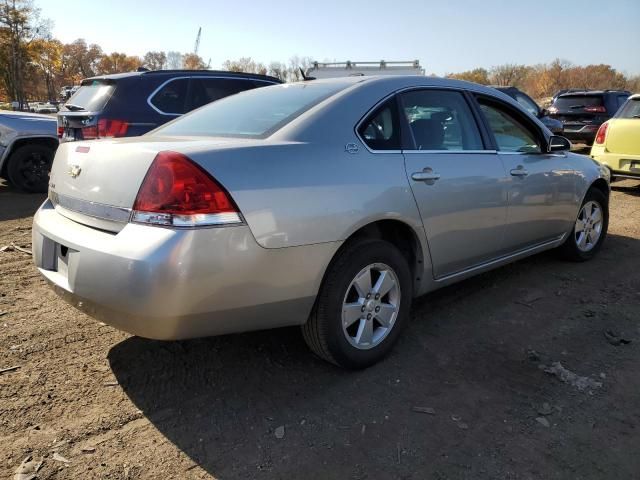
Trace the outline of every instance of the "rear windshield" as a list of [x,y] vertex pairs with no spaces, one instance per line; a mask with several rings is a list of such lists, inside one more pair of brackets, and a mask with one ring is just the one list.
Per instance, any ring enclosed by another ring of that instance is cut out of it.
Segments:
[[245,138],[264,138],[270,135],[317,104],[347,87],[349,83],[310,83],[286,84],[273,86],[246,91],[211,103],[155,130],[152,135],[247,137]]
[[70,98],[65,105],[66,109],[72,111],[81,111],[96,112],[102,110],[111,96],[116,86],[112,83],[106,83],[103,81],[94,81],[88,84],[83,84]]
[[621,108],[619,112],[617,113],[616,118],[640,118],[640,98],[634,98],[628,100]]
[[563,95],[556,99],[553,105],[559,110],[578,110],[588,106],[603,106],[603,97],[600,95]]

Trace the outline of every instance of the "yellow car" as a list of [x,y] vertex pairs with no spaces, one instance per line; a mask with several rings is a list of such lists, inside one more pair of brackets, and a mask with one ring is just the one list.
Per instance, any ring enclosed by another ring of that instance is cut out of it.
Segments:
[[591,150],[591,157],[610,169],[612,178],[629,178],[640,179],[640,94],[636,94],[629,97],[612,118],[600,126]]

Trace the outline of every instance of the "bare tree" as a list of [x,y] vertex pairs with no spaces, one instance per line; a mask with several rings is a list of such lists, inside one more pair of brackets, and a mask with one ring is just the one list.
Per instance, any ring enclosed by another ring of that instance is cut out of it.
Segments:
[[289,58],[288,81],[299,81],[303,79],[302,77],[301,70],[305,72],[309,69],[313,62],[313,59],[310,57],[300,57],[296,55]]
[[288,81],[287,80],[288,74],[287,68],[285,64],[281,62],[270,62],[268,70],[268,74],[279,79],[284,82]]
[[167,64],[167,56],[164,52],[154,51],[149,51],[144,55],[143,62],[143,66],[151,70],[160,70],[164,69]]
[[527,75],[530,67],[522,65],[510,64],[503,64],[505,65],[496,66],[491,69],[490,76],[490,83],[501,86],[520,86]]
[[183,56],[180,52],[174,51],[170,51],[166,53],[167,63],[167,69],[174,70],[181,69],[183,64]]
[[250,57],[241,57],[240,59],[232,61],[233,60],[226,60],[223,64],[223,68],[230,71],[237,72],[252,73],[263,74],[263,75],[267,73],[267,67],[263,64],[255,61]]

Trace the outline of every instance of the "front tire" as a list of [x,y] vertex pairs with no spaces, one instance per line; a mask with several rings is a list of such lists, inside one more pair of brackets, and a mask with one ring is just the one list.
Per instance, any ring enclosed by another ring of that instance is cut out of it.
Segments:
[[561,255],[567,260],[580,262],[589,260],[595,256],[601,247],[607,235],[609,215],[608,208],[608,200],[605,194],[596,188],[591,188],[587,193],[583,201],[574,225],[565,242],[560,248]]
[[311,350],[320,357],[339,366],[352,369],[365,368],[379,361],[390,352],[407,321],[413,294],[412,275],[406,259],[395,246],[385,241],[374,239],[357,240],[345,247],[328,269],[310,318],[302,328],[303,335]]
[[8,160],[7,174],[9,179],[13,185],[22,190],[34,193],[43,193],[47,191],[49,179],[49,175],[55,152],[51,147],[36,144],[22,146],[18,148],[13,152]]

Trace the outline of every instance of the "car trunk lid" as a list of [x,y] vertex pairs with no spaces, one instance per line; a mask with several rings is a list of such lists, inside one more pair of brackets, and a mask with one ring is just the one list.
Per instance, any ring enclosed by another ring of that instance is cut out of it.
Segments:
[[628,119],[616,118],[609,121],[606,142],[606,147],[608,151],[612,153],[632,155],[640,155],[640,119]]
[[[80,223],[107,231],[119,232],[129,220],[130,213],[140,187],[151,164],[160,151],[173,150],[183,151],[196,148],[205,141],[201,139],[152,137],[150,136],[86,142],[63,143],[59,148],[51,170],[49,196],[59,213]],[[229,142],[224,139],[216,140],[208,139],[207,146]]]

